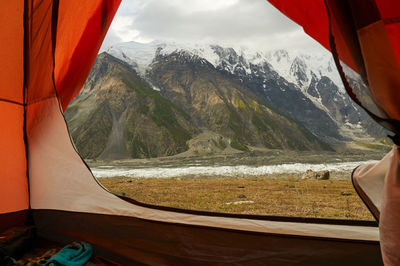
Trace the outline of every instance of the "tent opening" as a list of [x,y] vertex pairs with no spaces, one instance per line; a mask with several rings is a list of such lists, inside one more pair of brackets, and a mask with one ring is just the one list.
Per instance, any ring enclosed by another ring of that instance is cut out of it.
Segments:
[[[354,189],[350,179],[352,170],[361,163],[379,161],[390,149],[390,143],[385,140],[385,132],[360,108],[354,104],[346,93],[332,56],[326,49],[307,36],[300,27],[282,15],[266,1],[259,5],[296,31],[310,45],[278,47],[282,37],[269,37],[270,42],[262,45],[253,42],[249,47],[241,47],[215,40],[208,42],[193,38],[192,44],[177,40],[159,40],[143,43],[133,41],[104,45],[82,90],[64,112],[73,141],[101,184],[113,193],[130,198],[145,206],[174,208],[179,211],[190,210],[226,214],[279,216],[359,220],[375,220]],[[361,88],[365,87],[359,75],[349,68],[353,82]],[[225,22],[226,31],[231,25]],[[237,24],[246,24],[244,19]]]

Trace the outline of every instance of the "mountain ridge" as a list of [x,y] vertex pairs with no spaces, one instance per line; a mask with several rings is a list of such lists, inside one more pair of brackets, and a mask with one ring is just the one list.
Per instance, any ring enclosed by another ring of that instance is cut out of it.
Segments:
[[[129,64],[106,53],[100,54],[81,92],[68,108],[65,114],[72,137],[78,149],[85,158],[100,159],[117,159],[155,157],[173,155],[184,152],[193,147],[199,151],[199,144],[205,141],[188,142],[203,132],[210,131],[208,143],[212,143],[212,150],[218,152],[229,152],[248,151],[251,146],[262,147],[270,149],[319,150],[331,150],[329,146],[319,140],[298,122],[258,102],[256,96],[249,92],[239,79],[230,79],[204,59],[197,57],[189,57],[183,52],[160,57],[152,64],[152,70],[144,80]],[[152,81],[150,85],[147,81],[150,77]]]
[[[372,121],[364,111],[353,103],[343,88],[332,59],[325,54],[309,55],[301,52],[281,50],[269,51],[259,51],[242,48],[224,47],[216,44],[190,45],[160,42],[144,44],[130,42],[116,45],[99,55],[81,92],[71,104],[65,113],[73,140],[84,157],[95,159],[147,158],[180,154],[205,155],[212,153],[233,153],[256,149],[311,150],[317,151],[332,150],[332,145],[336,146],[363,139],[379,138],[384,131]],[[357,77],[354,73],[352,82],[357,83]]]
[[[320,138],[333,144],[349,139],[349,135],[344,132],[353,131],[358,135],[366,134],[374,138],[384,137],[385,133],[361,108],[354,104],[345,91],[333,60],[329,52],[322,50],[318,53],[308,54],[302,51],[288,51],[284,50],[260,51],[242,47],[240,48],[224,47],[217,44],[187,44],[156,41],[148,44],[142,44],[133,42],[117,44],[108,48],[107,52],[130,63],[144,78],[151,64],[160,55],[166,55],[179,51],[184,51],[190,57],[202,58],[219,70],[223,70],[232,74],[241,80],[246,79],[254,92],[258,90],[257,95],[268,101],[270,90],[265,91],[267,84],[275,83],[276,88],[293,88],[291,99],[296,99],[293,104],[274,104],[282,97],[288,98],[285,92],[280,93],[275,88],[274,93],[276,97],[270,101],[278,110],[296,117],[312,132]],[[315,85],[319,83],[321,88],[331,82],[334,85],[336,104],[326,105],[326,99],[332,95],[327,90],[323,91],[324,95],[309,93]],[[293,105],[305,110],[309,110],[304,116],[300,116],[298,111]],[[321,124],[314,119],[321,116]],[[353,72],[353,78],[358,79],[357,74]],[[313,114],[307,118],[307,113]],[[300,101],[306,101],[303,105]],[[282,81],[277,82],[281,77]],[[294,93],[295,89],[299,93]]]

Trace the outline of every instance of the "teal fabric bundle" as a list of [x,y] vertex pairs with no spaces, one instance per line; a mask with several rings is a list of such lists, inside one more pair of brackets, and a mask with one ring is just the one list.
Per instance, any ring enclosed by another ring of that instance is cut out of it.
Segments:
[[53,266],[58,266],[62,265],[69,266],[81,266],[85,264],[91,257],[93,253],[92,247],[89,243],[81,242],[79,243],[73,243],[67,246],[62,249],[57,253],[50,258],[46,265]]

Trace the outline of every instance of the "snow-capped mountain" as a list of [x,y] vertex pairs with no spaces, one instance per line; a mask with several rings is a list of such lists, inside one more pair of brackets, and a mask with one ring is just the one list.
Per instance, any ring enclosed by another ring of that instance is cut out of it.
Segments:
[[[318,54],[313,53],[312,55],[298,52],[289,52],[285,50],[276,50],[268,53],[266,59],[280,75],[289,81],[294,83],[300,87],[303,91],[307,88],[311,81],[313,76],[320,79],[322,76],[326,76],[339,86],[342,82],[338,73],[332,56],[327,52],[322,51]],[[345,92],[343,88],[342,92]]]
[[233,73],[236,67],[242,67],[247,74],[251,74],[250,65],[261,65],[266,62],[270,64],[276,72],[288,81],[296,84],[303,88],[310,83],[313,74],[320,78],[322,76],[327,76],[336,84],[341,85],[341,80],[334,63],[333,59],[328,52],[321,51],[320,53],[311,55],[295,51],[290,53],[286,50],[266,51],[258,51],[244,47],[236,48],[224,48],[218,45],[214,44],[207,45],[203,44],[180,44],[168,42],[155,41],[145,44],[144,43],[130,42],[122,43],[109,47],[106,52],[120,59],[129,63],[137,69],[140,73],[144,72],[158,54],[167,55],[177,51],[185,51],[192,55],[205,59],[217,68],[225,63],[225,69]]
[[367,134],[379,138],[383,132],[365,113],[362,109],[355,105],[346,93],[337,71],[332,57],[328,52],[322,51],[318,53],[308,54],[306,52],[279,50],[271,51],[260,51],[242,47],[225,47],[215,44],[183,44],[155,41],[147,44],[132,42],[122,43],[109,47],[106,52],[128,63],[144,78],[156,88],[159,88],[148,74],[154,64],[161,58],[174,53],[179,53],[187,59],[202,64],[210,64],[216,69],[239,80],[262,100],[267,102],[280,111],[294,117],[315,135],[322,139],[331,143],[348,139]]
[[197,56],[206,60],[215,66],[218,62],[218,57],[215,53],[213,48],[209,45],[196,45],[171,43],[156,41],[153,42],[144,44],[145,43],[130,42],[122,43],[112,46],[105,50],[108,53],[132,65],[134,69],[143,75],[149,66],[158,55],[167,55],[179,51],[184,51],[188,52],[188,55]]

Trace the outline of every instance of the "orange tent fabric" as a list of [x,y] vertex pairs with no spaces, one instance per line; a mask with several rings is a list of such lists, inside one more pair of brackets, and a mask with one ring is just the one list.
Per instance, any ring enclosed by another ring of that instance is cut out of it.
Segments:
[[58,25],[57,29],[60,34],[57,34],[55,57],[55,80],[57,91],[64,111],[69,103],[79,92],[83,85],[97,56],[98,51],[121,1],[122,0],[104,0],[102,1],[61,1],[59,8]]
[[0,131],[0,160],[3,164],[0,168],[0,214],[21,211],[29,208],[29,179],[28,168],[29,144],[27,138],[30,129],[26,126],[28,120],[37,119],[34,106],[28,111],[28,107],[48,98],[56,96],[56,87],[61,103],[65,108],[81,88],[89,72],[112,19],[118,8],[121,0],[85,1],[31,0],[4,1],[0,10],[0,29],[2,33],[0,37],[0,55],[2,59],[0,63],[0,124],[4,125]]
[[23,91],[24,71],[23,73],[24,59],[24,46],[23,17],[24,5],[23,1],[6,1],[0,11],[0,22],[2,33],[0,36],[0,55],[2,59],[0,63],[0,125],[8,125],[0,130],[0,160],[2,164],[0,168],[0,213],[12,212],[27,209],[29,204],[27,177],[26,176],[27,168],[26,170],[25,148],[23,131],[24,119],[24,109],[23,104],[24,100]]

